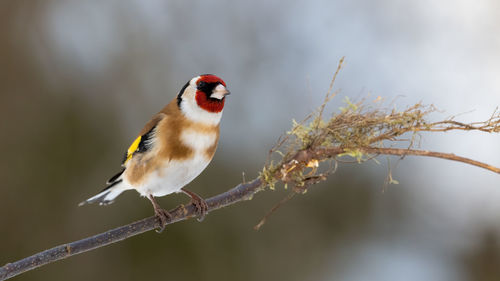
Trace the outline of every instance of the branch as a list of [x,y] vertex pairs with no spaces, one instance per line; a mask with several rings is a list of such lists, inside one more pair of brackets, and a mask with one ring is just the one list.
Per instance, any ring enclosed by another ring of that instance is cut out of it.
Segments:
[[[153,216],[105,232],[97,235],[54,247],[18,261],[7,264],[0,268],[0,281],[5,280],[25,272],[50,263],[114,243],[160,227],[158,220]],[[251,200],[253,195],[263,190],[268,183],[258,178],[248,183],[243,183],[227,191],[206,200],[209,211],[214,211],[241,201]],[[287,182],[286,175],[297,169],[304,169],[311,160],[316,159],[324,160],[334,158],[349,151],[349,149],[341,148],[328,148],[330,149],[304,150],[297,153],[290,162],[294,164],[292,168],[286,163],[274,174],[274,178],[281,178],[283,182]],[[428,151],[407,149],[365,147],[359,149],[366,153],[381,155],[397,155],[402,156],[411,155],[435,157],[462,162],[473,165],[495,172],[500,174],[500,169],[484,163],[451,154]],[[189,219],[195,216],[195,209],[193,205],[186,206],[182,205],[170,211],[173,218],[165,224],[171,224]],[[290,195],[271,211],[266,217],[282,204],[294,195]],[[262,220],[258,227],[262,226],[266,220]],[[285,175],[281,174],[283,170],[287,171]]]
[[[0,268],[0,280],[6,280],[22,273],[50,263],[117,242],[154,229],[160,226],[157,218],[153,216],[102,233],[97,235],[69,243],[57,246],[18,261],[7,264]],[[251,199],[253,195],[263,189],[263,183],[259,178],[252,181],[236,186],[228,191],[210,198],[206,200],[209,211],[214,211],[238,202]],[[191,218],[195,216],[195,207],[191,205],[184,207],[182,205],[171,211],[172,219],[166,223],[171,224]]]

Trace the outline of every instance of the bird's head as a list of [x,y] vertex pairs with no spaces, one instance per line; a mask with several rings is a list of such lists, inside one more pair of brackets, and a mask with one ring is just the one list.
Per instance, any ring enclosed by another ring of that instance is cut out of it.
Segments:
[[231,93],[226,88],[225,82],[220,78],[211,74],[205,74],[193,78],[184,85],[177,97],[177,103],[182,112],[189,118],[206,123],[218,123],[223,110],[226,96]]

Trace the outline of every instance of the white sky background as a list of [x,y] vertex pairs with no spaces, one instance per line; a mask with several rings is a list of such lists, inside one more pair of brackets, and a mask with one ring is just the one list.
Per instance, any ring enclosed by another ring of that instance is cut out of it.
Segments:
[[[465,120],[485,120],[500,103],[500,2],[496,0],[481,1],[469,0],[415,1],[381,0],[330,1],[324,0],[284,2],[259,0],[246,3],[227,0],[209,1],[52,1],[42,18],[39,30],[52,38],[40,48],[36,34],[32,34],[41,67],[45,68],[49,79],[54,71],[70,80],[89,84],[88,98],[98,103],[102,95],[110,95],[123,114],[123,127],[133,136],[149,116],[172,98],[184,83],[193,76],[203,73],[213,73],[223,77],[233,94],[228,98],[223,120],[220,152],[239,159],[253,153],[252,160],[261,162],[268,148],[274,143],[277,133],[287,130],[292,118],[299,119],[321,102],[341,56],[346,56],[346,63],[336,86],[343,90],[332,108],[336,109],[344,95],[353,99],[380,95],[390,100],[399,96],[395,105],[401,107],[420,101],[432,103],[446,112],[434,115],[440,119],[454,114],[472,111],[458,118]],[[474,241],[475,229],[486,223],[497,228],[500,223],[500,187],[498,175],[472,167],[445,161],[419,158],[405,160],[398,166],[395,177],[406,184],[414,203],[412,221],[398,229],[400,246],[396,248],[379,241],[368,241],[348,255],[349,266],[341,273],[331,273],[325,268],[325,281],[334,275],[336,280],[408,280],[409,274],[417,280],[457,280],[457,267],[442,252],[465,249]],[[422,146],[426,149],[452,152],[500,166],[500,135],[448,133],[437,136],[426,136]],[[123,66],[117,64],[124,59],[141,61],[126,76],[134,80],[103,91],[98,85]],[[412,248],[413,240],[425,246],[419,252]],[[428,232],[438,233],[426,243],[424,237]]]

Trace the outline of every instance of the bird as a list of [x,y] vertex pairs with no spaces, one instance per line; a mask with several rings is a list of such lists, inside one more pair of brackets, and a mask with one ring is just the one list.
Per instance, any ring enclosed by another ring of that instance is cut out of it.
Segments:
[[149,199],[153,206],[155,214],[160,224],[158,232],[163,230],[167,221],[171,218],[171,214],[157,203],[155,198],[164,196],[174,193],[183,193],[189,196],[201,221],[209,210],[205,200],[192,191],[187,190],[185,186],[198,176],[210,163],[215,153],[219,138],[219,128],[225,102],[226,96],[230,94],[226,87],[226,83],[216,75],[210,74],[203,74],[190,79],[181,89],[175,98],[156,114],[143,128],[127,150],[121,165],[121,171],[108,180],[104,189],[96,195],[80,203],[79,206],[92,203],[98,203],[103,206],[112,203],[121,193],[127,190],[136,190],[140,195]]

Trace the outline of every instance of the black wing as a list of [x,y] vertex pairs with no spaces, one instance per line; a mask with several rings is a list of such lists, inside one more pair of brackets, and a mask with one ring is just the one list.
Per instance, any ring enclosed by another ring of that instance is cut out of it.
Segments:
[[151,149],[153,145],[156,126],[153,126],[148,132],[143,135],[138,137],[132,144],[128,149],[124,156],[122,163],[122,170],[107,181],[108,185],[106,189],[117,183],[122,181],[121,176],[125,170],[125,166],[126,162],[132,158],[132,156],[138,153],[143,153]]

